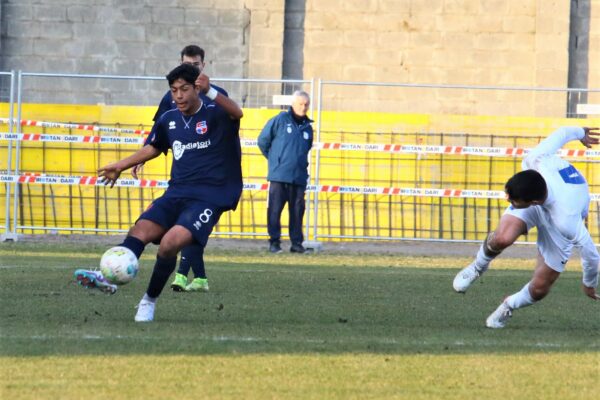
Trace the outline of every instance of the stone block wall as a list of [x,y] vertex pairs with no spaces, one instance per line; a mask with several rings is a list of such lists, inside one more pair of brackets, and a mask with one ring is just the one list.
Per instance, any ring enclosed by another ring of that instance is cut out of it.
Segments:
[[[568,75],[569,1],[527,0],[369,0],[359,1],[329,0],[307,0],[305,51],[305,75],[345,81],[399,82],[403,83],[546,87],[566,88]],[[369,111],[467,113],[481,114],[502,112],[511,115],[563,116],[567,99],[564,93],[540,93],[456,90],[390,89],[349,90],[345,88],[332,87],[323,93],[332,108],[357,110],[362,107]],[[600,2],[592,0],[592,15],[590,41],[590,87],[600,79],[599,35],[600,31]]]
[[[405,84],[519,86],[567,88],[569,61],[569,20],[571,1],[561,0],[306,0],[304,21],[303,77],[356,82],[397,82]],[[285,0],[23,0],[0,0],[0,70],[125,75],[162,76],[177,64],[180,50],[186,44],[197,43],[207,50],[207,73],[212,77],[281,79],[282,72],[285,14]],[[566,97],[564,93],[368,87],[326,87],[323,94],[328,109],[403,112],[562,116],[565,112]],[[600,88],[600,0],[580,0],[590,6],[588,88]],[[90,99],[109,103],[118,98],[137,96],[150,99],[149,104],[155,103],[154,85],[130,85],[126,89]],[[70,93],[70,84],[63,84],[63,92]],[[600,102],[597,95],[591,94],[589,101]]]
[[[206,72],[209,76],[232,77],[248,76],[248,39],[251,13],[243,0],[66,0],[2,0],[0,69],[32,72],[142,76],[163,76],[179,63],[179,52],[186,44],[198,44],[206,50]],[[138,102],[154,104],[167,89],[166,82],[159,85],[124,83],[120,82],[109,93],[87,93],[83,90],[76,90],[76,98],[69,101],[117,103],[125,98],[136,98]],[[64,81],[52,84],[47,79],[31,82],[31,86],[37,85],[48,86],[48,92],[38,91],[29,101],[65,101],[81,82]],[[93,82],[92,87],[104,86],[107,82]],[[51,85],[60,86],[58,94]]]

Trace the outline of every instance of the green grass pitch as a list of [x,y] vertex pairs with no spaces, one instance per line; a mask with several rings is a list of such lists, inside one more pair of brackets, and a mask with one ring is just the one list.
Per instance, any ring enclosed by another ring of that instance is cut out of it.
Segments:
[[469,262],[469,258],[412,257],[386,254],[352,254],[276,255],[250,250],[207,250],[206,262],[211,290],[207,293],[174,293],[167,287],[158,301],[154,323],[134,323],[135,307],[147,286],[156,248],[150,246],[142,258],[140,275],[112,297],[72,284],[72,272],[78,267],[94,267],[106,246],[91,243],[41,244],[21,242],[0,244],[0,398],[13,399],[170,399],[484,399],[536,398],[543,399],[578,399],[595,397],[600,376],[600,302],[589,301],[580,290],[581,271],[578,263],[573,260],[548,297],[538,304],[515,312],[505,330],[486,330],[483,322],[505,296],[520,289],[530,277],[533,260],[502,259],[464,295],[455,294],[450,286],[455,273]]

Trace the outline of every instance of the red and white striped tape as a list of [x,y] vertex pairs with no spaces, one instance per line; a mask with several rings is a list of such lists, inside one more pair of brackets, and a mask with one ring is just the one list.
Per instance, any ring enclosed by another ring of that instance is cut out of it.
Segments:
[[13,140],[28,141],[51,142],[74,143],[89,143],[112,144],[131,144],[140,145],[144,143],[145,139],[142,137],[127,137],[105,136],[88,136],[66,135],[42,134],[32,134],[0,133],[0,140]]
[[[461,198],[502,199],[506,196],[503,191],[454,189],[418,188],[372,187],[325,185],[308,185],[307,191],[312,192],[346,194],[382,195],[424,197]],[[97,176],[49,176],[38,174],[22,174],[20,175],[0,175],[0,182],[9,183],[36,184],[63,185],[104,186]],[[114,186],[121,187],[150,188],[166,189],[169,181],[159,180],[153,180],[119,179]],[[266,191],[269,187],[268,183],[250,183],[243,184],[243,190],[253,190]],[[600,193],[591,195],[591,201],[600,202]]]
[[[35,174],[24,174],[22,175],[0,175],[0,182],[13,183],[36,184],[63,185],[102,186],[105,185],[101,182],[100,182],[98,177],[92,176],[50,176]],[[163,188],[167,189],[168,185],[167,181],[149,180],[143,179],[139,180],[131,179],[120,179],[115,186],[126,187],[139,187],[143,188],[150,187]]]
[[447,197],[470,198],[505,198],[504,192],[500,191],[478,190],[450,189],[414,188],[377,187],[340,186],[330,185],[323,185],[319,186],[309,185],[307,188],[308,191],[333,193],[348,194],[371,194],[394,195],[406,196],[429,197]]
[[[349,143],[318,143],[314,143],[314,148],[325,150],[375,152],[380,152],[400,154],[433,154],[458,155],[509,157],[522,157],[529,153],[530,149],[516,148],[492,147],[462,146],[444,146],[410,145],[373,144]],[[0,140],[8,140],[75,143],[120,144],[139,145],[144,143],[144,137],[90,136],[43,134],[34,134],[0,133]],[[557,153],[560,157],[577,158],[593,158],[600,157],[600,150],[586,149],[575,150],[571,149],[560,149]],[[252,139],[241,139],[241,147],[256,148],[258,140]]]
[[[465,146],[442,146],[420,145],[407,145],[373,144],[341,143],[316,143],[315,147],[324,150],[359,151],[414,154],[436,154],[457,155],[492,156],[507,157],[505,156],[520,157],[527,155],[531,149],[515,148],[493,147]],[[568,157],[600,157],[600,150],[578,150],[562,149],[557,152],[558,155]]]
[[[149,131],[138,129],[134,129],[110,127],[95,125],[77,124],[53,122],[30,120],[20,120],[20,126],[27,126],[51,128],[59,128],[68,129],[85,130],[99,132],[118,133],[122,133],[142,135],[146,135],[150,133]],[[0,118],[0,123],[5,124],[9,124],[11,121],[9,118]],[[12,122],[15,124],[19,123],[19,120],[13,119]]]

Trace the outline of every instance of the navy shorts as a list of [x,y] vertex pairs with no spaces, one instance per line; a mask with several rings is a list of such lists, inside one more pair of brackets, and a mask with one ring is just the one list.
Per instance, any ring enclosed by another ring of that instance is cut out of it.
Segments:
[[162,196],[154,201],[140,216],[139,219],[145,219],[157,223],[167,230],[176,225],[181,225],[190,231],[195,241],[202,245],[203,247],[207,245],[208,238],[223,212],[221,208],[203,200],[189,199],[169,197]]

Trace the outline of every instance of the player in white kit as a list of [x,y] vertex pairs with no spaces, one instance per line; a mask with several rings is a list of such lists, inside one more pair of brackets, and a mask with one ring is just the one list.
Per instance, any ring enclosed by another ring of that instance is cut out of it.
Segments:
[[583,221],[588,213],[590,199],[588,184],[580,173],[566,161],[560,158],[556,153],[567,142],[578,140],[588,148],[600,142],[600,132],[597,128],[563,127],[553,133],[530,152],[522,162],[523,171],[516,174],[507,181],[505,188],[507,199],[511,204],[501,218],[497,229],[488,235],[478,252],[475,260],[457,274],[453,282],[454,290],[463,294],[474,281],[488,269],[490,262],[506,248],[514,243],[519,236],[535,226],[538,231],[537,245],[538,251],[536,267],[531,280],[518,292],[508,296],[496,310],[485,320],[488,328],[503,328],[515,309],[531,305],[545,297],[564,268],[572,253],[573,246],[579,248],[583,272],[583,292],[593,300],[600,300],[600,296],[596,293],[600,256]]

